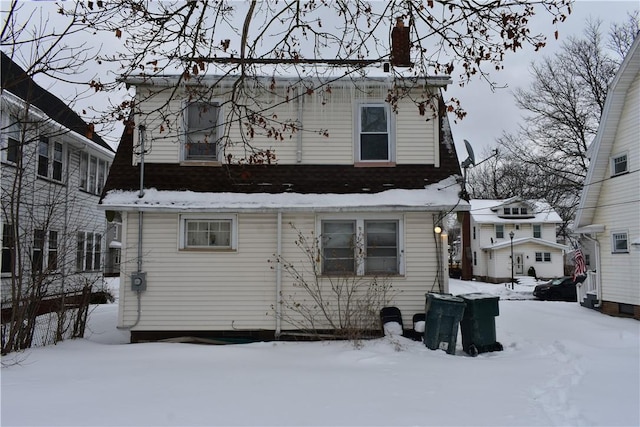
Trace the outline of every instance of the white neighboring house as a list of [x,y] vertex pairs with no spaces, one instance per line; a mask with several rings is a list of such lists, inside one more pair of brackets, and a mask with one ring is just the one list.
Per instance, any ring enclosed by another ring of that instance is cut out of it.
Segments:
[[1,136],[2,214],[0,218],[2,233],[2,302],[12,303],[12,290],[20,289],[21,297],[44,294],[48,295],[98,282],[102,276],[105,253],[106,222],[104,212],[96,209],[115,151],[77,114],[64,102],[38,85],[10,58],[2,52],[1,63],[2,90],[0,94],[1,120]]
[[[509,282],[513,276],[527,275],[530,267],[534,267],[537,278],[549,278],[562,276],[564,272],[564,255],[568,247],[556,242],[556,228],[563,221],[545,200],[525,200],[515,197],[510,199],[500,200],[471,199],[470,244],[473,276],[491,282]],[[513,249],[513,264],[511,261]]]
[[[265,114],[306,129],[280,139],[257,133],[251,141],[253,147],[277,153],[277,162],[270,164],[228,163],[225,154],[244,159],[243,134],[229,117],[233,111],[228,102],[236,77],[207,76],[186,83],[175,76],[129,79],[136,92],[136,126],[123,134],[101,203],[102,209],[121,213],[123,232],[118,326],[130,329],[132,342],[180,336],[273,339],[298,332],[298,327],[285,319],[297,316],[284,303],[292,299],[314,309],[315,304],[273,258],[278,255],[304,269],[307,280],[315,281],[314,267],[321,286],[327,288],[332,280],[352,280],[364,283],[387,281],[395,289],[389,304],[401,308],[405,325],[410,325],[413,314],[424,312],[426,291],[448,292],[446,236],[435,231],[448,211],[468,211],[468,203],[460,198],[460,169],[439,90],[451,82],[448,76],[395,82],[420,95],[427,87],[439,117],[425,116],[409,97],[399,100],[396,113],[386,100],[394,82],[390,77],[340,78],[331,81],[325,89],[311,92],[306,87],[318,87],[319,82],[297,78],[268,78],[251,90],[256,102],[268,107]],[[313,242],[319,236],[320,251],[311,264],[297,244],[298,230]],[[195,85],[210,89],[205,98],[192,99]],[[236,145],[222,147],[219,138],[227,138]],[[316,328],[331,329],[320,317]],[[144,138],[144,160],[138,155]],[[143,189],[139,176],[144,164]]]
[[585,253],[592,255],[586,282],[578,290],[579,301],[585,306],[598,309],[610,315],[631,316],[640,320],[640,94],[640,36],[637,36],[609,88],[599,128],[594,141],[589,149],[591,161],[575,219],[575,231],[579,236]]

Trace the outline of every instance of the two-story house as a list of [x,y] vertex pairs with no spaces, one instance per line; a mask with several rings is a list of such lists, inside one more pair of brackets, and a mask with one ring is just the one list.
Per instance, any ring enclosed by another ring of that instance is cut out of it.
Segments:
[[[101,208],[119,213],[123,222],[119,327],[131,329],[131,341],[180,336],[249,336],[271,339],[295,332],[297,326],[287,320],[295,317],[288,308],[298,303],[319,308],[300,284],[304,280],[329,289],[338,277],[355,282],[391,284],[393,290],[386,304],[400,307],[409,325],[412,314],[424,311],[426,291],[448,292],[446,241],[440,223],[447,213],[468,209],[468,203],[460,199],[460,169],[439,91],[451,81],[446,76],[406,81],[405,93],[432,94],[436,116],[427,113],[407,96],[392,105],[385,101],[394,82],[389,78],[336,78],[318,91],[307,90],[319,82],[293,78],[267,78],[265,86],[251,90],[251,99],[229,103],[236,78],[211,76],[185,82],[176,77],[131,78],[127,83],[136,88],[134,125],[123,136],[107,182]],[[281,139],[268,132],[248,136],[230,124],[234,107],[245,102],[261,106],[265,115],[297,130]],[[276,154],[271,164],[240,163],[249,147]],[[194,96],[194,86],[208,88],[207,98]],[[291,266],[298,268],[299,275],[291,274]],[[329,297],[328,306],[338,304]]]
[[516,197],[505,200],[471,199],[470,244],[473,276],[491,282],[508,282],[515,276],[528,274],[530,266],[534,268],[537,277],[546,278],[562,276],[564,271],[564,255],[569,248],[556,242],[556,232],[558,225],[562,223],[561,218],[545,200],[526,200]]
[[637,36],[610,85],[597,134],[589,149],[590,163],[575,220],[575,232],[579,235],[581,248],[591,259],[587,278],[577,293],[580,303],[608,314],[619,316],[632,316],[640,320],[640,180],[638,175],[640,168],[640,37]]
[[3,52],[1,59],[1,171],[2,177],[1,190],[2,210],[0,226],[2,230],[2,301],[10,303],[15,299],[37,298],[64,290],[76,289],[100,281],[104,264],[106,222],[104,212],[96,209],[115,151],[76,113],[64,102],[40,86]]

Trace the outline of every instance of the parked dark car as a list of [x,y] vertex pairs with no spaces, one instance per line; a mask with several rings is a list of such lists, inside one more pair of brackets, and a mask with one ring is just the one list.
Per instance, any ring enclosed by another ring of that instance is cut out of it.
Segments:
[[533,295],[538,299],[542,300],[565,301],[573,302],[577,301],[576,285],[584,281],[587,276],[579,276],[574,280],[572,276],[563,276],[565,277],[555,278],[546,283],[538,285],[534,288]]

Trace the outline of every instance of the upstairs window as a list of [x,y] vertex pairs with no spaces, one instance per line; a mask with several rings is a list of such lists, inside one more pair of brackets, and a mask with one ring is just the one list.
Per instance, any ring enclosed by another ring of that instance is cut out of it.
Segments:
[[615,232],[611,234],[612,242],[612,253],[628,253],[629,249],[628,248],[628,236],[626,232]]
[[611,164],[612,176],[619,175],[628,172],[627,154],[622,155],[616,156],[611,158]]
[[536,238],[541,238],[541,225],[539,224],[533,224],[533,237]]
[[520,215],[520,209],[518,207],[514,207],[510,210],[512,211],[512,215]]
[[44,250],[45,234],[44,230],[36,229],[34,232],[33,242],[32,259],[32,273],[39,273],[43,271],[43,254]]
[[495,227],[496,238],[504,238],[504,225],[502,224],[496,224]]
[[511,208],[507,207],[505,207],[504,210],[504,215],[511,215]]
[[185,135],[184,160],[193,160],[214,161],[218,160],[218,142],[222,136],[222,129],[220,124],[221,108],[218,102],[207,103],[205,102],[195,102],[187,105],[185,109]]
[[12,163],[17,163],[21,155],[20,132],[20,123],[16,118],[9,116],[10,123],[3,132],[7,137],[6,155],[5,158],[7,162]]
[[523,215],[527,215],[528,213],[528,209],[525,207],[521,207],[520,210],[520,214]]
[[79,163],[79,188],[90,193],[99,195],[104,187],[109,166],[108,162],[97,158],[86,153],[81,153]]
[[392,161],[392,141],[389,109],[387,104],[383,103],[360,104],[358,114],[358,145],[357,149],[358,153],[358,160],[365,162],[388,162]]
[[55,142],[52,144],[47,137],[41,137],[38,146],[38,159],[37,172],[39,176],[52,179],[58,181],[62,181],[63,157],[63,147],[61,143]]

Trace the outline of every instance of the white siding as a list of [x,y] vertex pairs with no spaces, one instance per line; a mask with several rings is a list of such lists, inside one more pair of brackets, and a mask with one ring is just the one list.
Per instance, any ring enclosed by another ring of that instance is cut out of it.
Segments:
[[[356,138],[354,117],[357,103],[363,101],[384,102],[387,94],[386,89],[377,87],[357,90],[347,86],[334,88],[329,92],[318,92],[295,99],[295,89],[289,90],[290,102],[282,102],[286,95],[284,89],[278,89],[279,96],[264,94],[259,97],[254,105],[255,110],[264,112],[265,117],[273,120],[275,133],[267,134],[268,130],[255,126],[253,138],[248,137],[245,118],[238,119],[228,103],[222,107],[229,143],[224,154],[231,154],[234,159],[244,158],[251,154],[251,149],[272,151],[280,164],[290,164],[298,162],[298,138],[301,138],[301,162],[305,164],[354,164]],[[144,124],[146,128],[146,148],[145,161],[151,163],[176,163],[180,161],[180,149],[184,102],[188,98],[183,88],[174,91],[158,87],[139,87],[136,96],[137,111],[146,112],[136,117],[137,125]],[[395,154],[397,164],[436,164],[438,159],[439,132],[437,119],[432,117],[432,110],[427,107],[424,116],[420,115],[417,106],[409,99],[405,98],[398,102],[398,114],[393,113],[392,130],[395,135]],[[227,102],[228,96],[221,93],[213,93],[211,98]],[[300,120],[303,130],[292,132],[290,125]],[[139,144],[139,133],[136,127],[134,142]]]
[[[274,306],[276,302],[276,272],[268,261],[276,251],[277,214],[238,214],[238,250],[230,252],[178,251],[179,214],[144,213],[144,221],[142,270],[147,271],[148,289],[141,294],[142,316],[134,330],[238,330],[275,329]],[[396,294],[390,304],[398,306],[402,311],[406,325],[410,325],[412,314],[424,311],[425,292],[439,290],[434,283],[437,269],[432,217],[430,213],[413,213],[405,215],[404,227],[406,275],[388,277]],[[124,326],[132,325],[136,319],[137,307],[136,294],[130,290],[130,273],[136,269],[137,239],[137,213],[129,213],[124,223],[126,234],[124,240],[120,300],[123,307],[119,323]],[[287,261],[306,266],[304,254],[295,244],[298,230],[309,237],[316,232],[316,216],[312,214],[284,214],[282,221],[282,255]],[[300,288],[294,287],[292,279],[283,273],[282,298],[293,296],[301,301],[309,298]],[[286,330],[292,327],[283,322],[282,328]]]
[[[640,240],[640,186],[637,172],[640,168],[640,138],[638,134],[640,127],[640,75],[637,75],[633,84],[626,96],[625,105],[618,127],[611,155],[627,153],[629,173],[611,178],[610,164],[608,164],[593,220],[593,224],[605,224],[605,232],[597,235],[601,247],[601,264],[602,300],[640,305],[640,247],[632,246],[631,242]],[[616,231],[627,231],[630,249],[627,254],[613,254],[611,246],[611,233]]]

